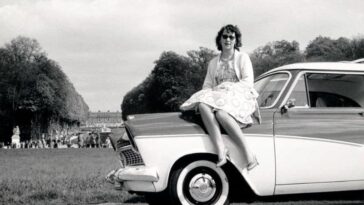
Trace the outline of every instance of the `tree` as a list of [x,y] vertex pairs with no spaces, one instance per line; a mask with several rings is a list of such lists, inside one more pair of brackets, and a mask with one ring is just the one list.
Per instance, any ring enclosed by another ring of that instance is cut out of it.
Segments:
[[[160,57],[155,63],[155,67],[149,76],[140,84],[125,95],[121,106],[123,111],[123,119],[125,120],[126,116],[130,114],[158,112],[178,111],[178,107],[182,103],[194,93],[201,88],[206,72],[209,61],[216,55],[212,50],[205,48],[201,48],[198,50],[188,51],[187,56],[183,56],[171,51],[162,53]],[[350,60],[364,57],[364,40],[361,36],[351,40],[342,37],[335,40],[325,37],[319,36],[309,43],[304,53],[301,52],[297,41],[290,42],[285,40],[271,42],[254,50],[250,55],[256,77],[269,70],[283,65],[288,64],[306,61],[327,61]]]
[[364,58],[364,36],[359,36],[355,38],[351,41],[351,45],[353,52],[353,59],[357,59]]
[[18,36],[18,37],[14,39],[9,43],[5,44],[5,49],[11,54],[12,58],[12,63],[30,62],[34,62],[37,59],[45,56],[46,54],[42,50],[42,49],[37,41],[37,40],[21,36]]
[[170,51],[162,53],[159,59],[155,61],[155,66],[150,75],[139,85],[125,95],[121,106],[123,111],[123,119],[125,120],[126,116],[130,114],[163,112],[178,111],[181,104],[186,100],[195,92],[201,88],[207,69],[208,63],[215,54],[213,51],[206,48],[200,48],[200,50],[187,52],[188,56],[182,56]]
[[285,40],[277,41],[269,43],[254,50],[250,57],[251,58],[254,70],[254,73],[256,77],[265,72],[276,67],[291,63],[300,62],[304,61],[303,55],[299,49],[299,43],[295,41],[289,42]]
[[305,53],[307,62],[308,61],[340,61],[353,60],[353,54],[352,52],[350,40],[342,37],[336,40],[334,40],[328,37],[325,37],[319,36],[309,43],[307,47]]
[[[21,139],[26,140],[39,137],[41,133],[48,132],[48,129],[53,122],[58,123],[61,127],[65,124],[76,124],[83,120],[87,117],[88,107],[81,97],[76,91],[71,83],[58,64],[52,60],[47,58],[46,54],[42,49],[36,40],[24,37],[17,37],[0,50],[0,73],[2,77],[0,80],[0,91],[1,98],[0,103],[0,121],[4,121],[8,120],[10,123],[1,126],[0,131],[0,140],[8,142],[11,136],[6,130],[12,130],[12,126],[19,125],[21,130]],[[38,133],[33,131],[38,129]]]

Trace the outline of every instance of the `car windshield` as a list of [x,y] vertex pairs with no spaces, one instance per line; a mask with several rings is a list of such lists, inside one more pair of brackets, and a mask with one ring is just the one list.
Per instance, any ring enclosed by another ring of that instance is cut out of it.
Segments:
[[258,102],[259,106],[262,107],[269,107],[273,105],[276,101],[283,88],[287,81],[289,77],[290,76],[286,73],[280,73],[276,74],[270,75],[259,80],[255,82],[254,86],[258,93],[259,93]]

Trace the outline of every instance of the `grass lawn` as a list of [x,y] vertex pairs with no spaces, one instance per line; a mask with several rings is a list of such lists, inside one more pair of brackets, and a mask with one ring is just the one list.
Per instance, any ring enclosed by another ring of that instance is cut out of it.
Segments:
[[[143,197],[132,195],[124,191],[113,190],[113,186],[107,183],[104,178],[109,171],[119,167],[118,159],[112,149],[71,149],[23,149],[13,150],[0,149],[0,204],[12,205],[15,204],[38,204],[36,205],[55,204],[59,205],[68,204],[106,204],[110,205],[116,203],[119,205],[124,202],[136,204],[145,204]],[[358,194],[345,194],[335,193],[328,195],[324,194],[292,197],[288,196],[270,198],[259,198],[250,204],[259,205],[335,205],[348,204],[355,205],[364,203],[362,192]],[[232,203],[238,205],[247,203]]]
[[111,185],[106,182],[104,178],[109,171],[118,167],[119,163],[117,158],[112,149],[71,149],[12,149],[10,150],[0,149],[0,204],[93,204],[109,202],[122,202],[130,200],[133,196],[124,191],[117,191],[113,189]]

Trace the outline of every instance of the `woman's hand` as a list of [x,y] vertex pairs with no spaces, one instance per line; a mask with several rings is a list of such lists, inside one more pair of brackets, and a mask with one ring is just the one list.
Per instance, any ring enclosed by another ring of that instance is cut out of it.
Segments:
[[221,90],[219,91],[224,90],[228,91],[231,90],[235,83],[233,82],[224,82],[219,85],[213,88],[213,90]]

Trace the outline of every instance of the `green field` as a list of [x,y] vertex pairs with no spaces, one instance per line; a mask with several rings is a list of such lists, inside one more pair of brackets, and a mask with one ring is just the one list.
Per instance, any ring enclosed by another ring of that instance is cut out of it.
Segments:
[[[55,204],[59,205],[68,204],[106,204],[110,205],[116,203],[119,205],[122,203],[145,204],[143,197],[132,195],[124,191],[120,191],[114,190],[112,185],[106,182],[104,178],[109,171],[119,167],[118,159],[112,149],[23,149],[13,150],[0,149],[0,204],[12,205],[13,204],[38,204],[42,205]],[[355,204],[364,204],[362,192],[358,194],[354,193],[340,193],[312,195],[259,198],[255,201],[248,204],[261,205],[324,205]],[[245,203],[232,203],[235,204],[247,204]]]
[[108,184],[104,178],[109,171],[118,167],[118,160],[112,149],[74,149],[14,149],[10,150],[0,149],[0,204],[93,204],[109,202],[123,202],[132,200],[136,196],[133,196],[124,191],[117,191],[113,189],[112,185]]

